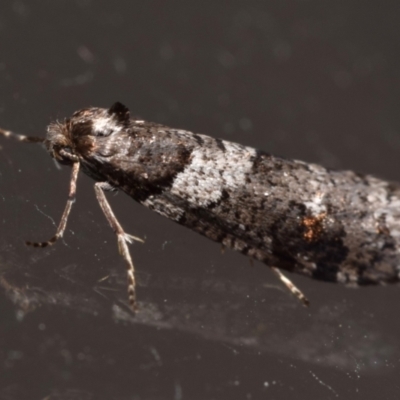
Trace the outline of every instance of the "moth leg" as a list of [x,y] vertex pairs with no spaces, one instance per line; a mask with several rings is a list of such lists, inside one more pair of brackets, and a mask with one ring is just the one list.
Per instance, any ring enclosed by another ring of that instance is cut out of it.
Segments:
[[275,267],[271,267],[271,269],[279,278],[283,283],[295,297],[297,297],[300,302],[305,306],[309,306],[309,301],[306,297],[279,269]]
[[115,189],[107,182],[99,182],[95,184],[96,196],[99,202],[99,204],[111,227],[117,236],[119,251],[126,263],[127,270],[129,303],[133,311],[136,312],[138,308],[136,301],[136,293],[135,289],[136,283],[134,273],[134,267],[127,244],[132,242],[134,240],[142,241],[141,239],[125,233],[115,216],[105,196],[104,191]]
[[5,137],[11,137],[21,142],[32,143],[43,143],[45,140],[45,138],[36,137],[32,136],[28,136],[20,134],[18,134],[14,132],[0,128],[0,135],[4,136]]
[[69,193],[67,203],[56,231],[56,233],[50,240],[43,242],[34,242],[26,241],[26,245],[43,248],[54,244],[57,240],[63,236],[71,209],[76,197],[76,185],[80,164],[78,161],[75,161],[72,166],[72,170],[70,184]]

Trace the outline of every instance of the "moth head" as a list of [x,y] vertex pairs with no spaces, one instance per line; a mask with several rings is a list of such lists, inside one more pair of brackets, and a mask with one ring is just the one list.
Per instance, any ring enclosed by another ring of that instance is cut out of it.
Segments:
[[44,142],[47,150],[53,158],[62,164],[69,165],[73,163],[76,156],[71,138],[70,131],[70,120],[65,118],[64,122],[57,121],[50,124],[47,129],[47,134],[45,142]]
[[89,108],[80,110],[74,113],[71,118],[67,118],[62,122],[58,122],[51,123],[48,127],[45,145],[50,155],[60,163],[69,165],[89,155],[91,152],[96,151],[96,145],[97,141],[117,133],[127,128],[130,121],[130,114],[128,108],[116,101],[109,109],[97,108]]

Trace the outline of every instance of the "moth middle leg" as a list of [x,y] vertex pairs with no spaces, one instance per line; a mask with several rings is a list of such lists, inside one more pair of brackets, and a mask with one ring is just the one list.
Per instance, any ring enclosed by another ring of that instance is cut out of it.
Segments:
[[132,243],[133,240],[144,242],[139,238],[135,237],[126,233],[125,232],[115,216],[105,196],[104,191],[109,191],[116,190],[107,182],[97,182],[94,187],[97,199],[102,210],[111,227],[117,236],[119,251],[125,261],[127,269],[128,287],[129,302],[131,307],[135,313],[138,309],[136,299],[136,284],[134,272],[134,267],[128,247],[128,243]]

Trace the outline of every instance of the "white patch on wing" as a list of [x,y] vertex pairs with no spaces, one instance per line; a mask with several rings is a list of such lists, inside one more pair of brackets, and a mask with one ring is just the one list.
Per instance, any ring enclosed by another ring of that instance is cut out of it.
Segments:
[[373,216],[377,222],[383,216],[391,235],[395,238],[400,238],[400,232],[399,222],[400,218],[400,199],[396,196],[388,196],[387,183],[376,178],[368,176],[369,183],[374,189],[368,194],[367,199],[375,208]]
[[191,157],[191,161],[181,173],[177,174],[171,189],[171,193],[187,200],[194,205],[203,207],[220,199],[224,188],[228,188],[234,190],[245,185],[246,174],[250,173],[253,166],[252,158],[257,154],[254,149],[229,142],[222,141],[225,151],[216,146],[214,140],[201,135],[204,140],[204,145],[193,150]]
[[325,213],[327,210],[326,205],[322,204],[324,196],[324,194],[320,192],[319,192],[309,201],[304,202],[304,204],[307,208],[310,212],[311,211],[312,215],[317,216],[321,214],[321,213]]
[[[370,210],[367,203],[363,209],[366,214],[362,220],[361,229],[373,234],[374,241],[369,245],[379,252],[387,245],[386,234],[388,234],[396,241],[396,246],[394,250],[397,258],[399,253],[398,246],[398,242],[400,238],[400,199],[397,190],[393,192],[389,189],[389,183],[370,176],[363,177],[367,182],[369,187],[366,198],[370,206]],[[387,260],[383,259],[382,263],[388,262],[388,266],[391,262],[389,257]],[[382,232],[381,227],[387,228],[387,233]],[[399,271],[400,267],[398,264],[395,269]]]

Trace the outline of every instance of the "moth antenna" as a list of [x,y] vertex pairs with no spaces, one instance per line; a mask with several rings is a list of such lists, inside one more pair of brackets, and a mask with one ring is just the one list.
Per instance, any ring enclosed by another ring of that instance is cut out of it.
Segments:
[[0,135],[1,135],[8,138],[13,138],[18,141],[28,143],[44,143],[45,139],[40,137],[30,136],[25,135],[16,133],[12,131],[0,128]]
[[59,239],[63,236],[71,209],[76,197],[76,185],[80,164],[79,162],[74,162],[72,166],[72,170],[70,184],[69,193],[67,203],[56,231],[56,233],[50,240],[43,242],[34,242],[26,241],[26,245],[43,248],[52,245]]
[[310,303],[306,296],[293,284],[291,280],[286,277],[279,269],[275,267],[271,267],[271,269],[279,278],[282,282],[287,288],[304,306],[308,307]]

